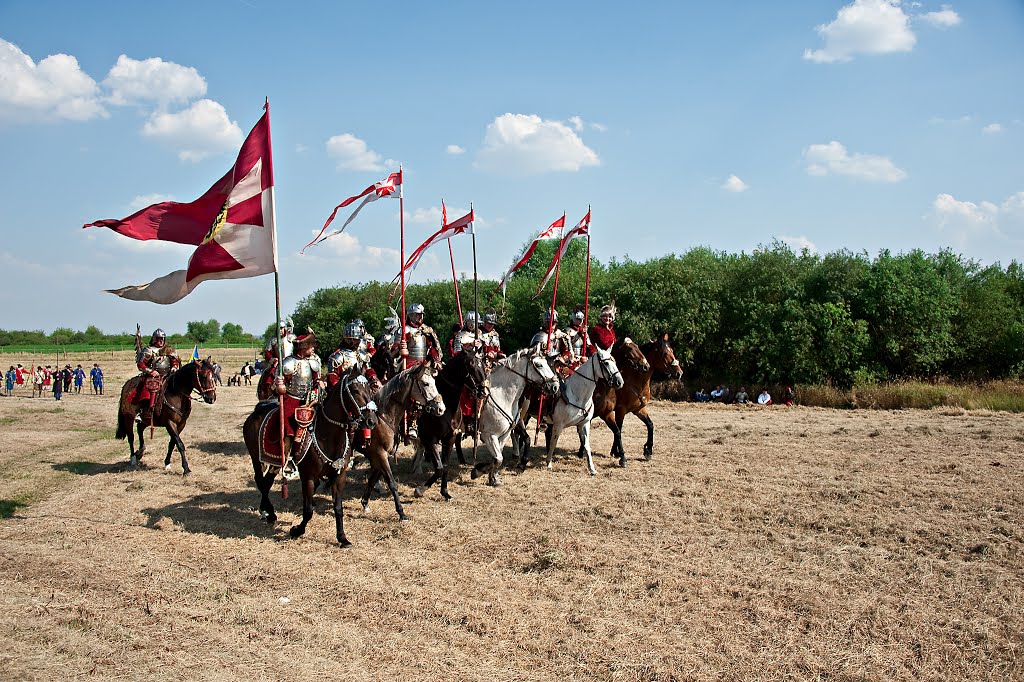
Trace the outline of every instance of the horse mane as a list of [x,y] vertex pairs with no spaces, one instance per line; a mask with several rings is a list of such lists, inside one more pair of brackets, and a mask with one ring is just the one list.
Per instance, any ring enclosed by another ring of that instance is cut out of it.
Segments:
[[[178,368],[169,373],[168,377],[167,388],[170,393],[175,394],[181,393],[180,384],[182,381],[182,377],[187,376],[182,372],[186,367],[195,366],[195,361],[193,360],[188,363],[182,365]],[[191,393],[191,389],[187,392]]]
[[374,401],[382,408],[387,403],[393,395],[412,383],[412,373],[420,367],[414,366],[400,372],[393,377],[385,384],[381,388],[374,397]]
[[504,358],[496,363],[495,367],[503,366],[510,369],[514,367],[515,364],[525,356],[531,354],[534,350],[534,346],[528,346]]

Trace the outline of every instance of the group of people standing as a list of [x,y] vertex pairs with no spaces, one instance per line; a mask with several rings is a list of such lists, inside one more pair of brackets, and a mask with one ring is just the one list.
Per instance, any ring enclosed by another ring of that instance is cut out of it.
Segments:
[[[5,396],[13,396],[16,388],[27,383],[32,385],[32,397],[41,396],[46,392],[51,392],[56,400],[61,400],[64,393],[82,394],[87,374],[80,363],[74,369],[67,363],[64,368],[38,365],[34,368],[24,368],[21,364],[11,365],[5,374],[3,387]],[[93,395],[103,395],[103,373],[98,363],[94,364],[88,375],[91,379]]]

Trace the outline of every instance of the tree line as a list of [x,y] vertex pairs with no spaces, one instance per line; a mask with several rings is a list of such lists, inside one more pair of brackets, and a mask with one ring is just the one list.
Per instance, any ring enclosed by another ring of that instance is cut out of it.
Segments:
[[[0,330],[0,348],[7,346],[59,346],[85,344],[99,346],[134,348],[135,332],[126,332],[107,334],[94,325],[89,325],[84,332],[64,327],[55,328],[52,333],[47,334],[41,330]],[[168,332],[168,344],[176,348],[190,347],[197,343],[205,345],[262,343],[262,337],[244,332],[240,325],[228,322],[222,325],[215,319],[204,321],[192,321],[187,323],[187,330],[183,333]],[[144,343],[148,342],[153,329],[143,329],[142,334]],[[271,333],[274,328],[273,323],[270,328]]]
[[[778,241],[749,253],[731,254],[702,247],[642,262],[627,259],[604,263],[591,259],[590,324],[603,304],[614,302],[618,310],[617,331],[641,342],[667,331],[689,378],[715,382],[826,384],[845,388],[857,383],[910,379],[982,380],[1020,377],[1024,371],[1024,270],[1015,260],[1007,267],[980,264],[947,250],[932,255],[919,250],[894,255],[886,249],[874,257],[844,250],[823,255],[795,251]],[[376,334],[388,312],[388,287],[380,281],[320,289],[299,302],[294,315],[297,331],[313,327],[325,353],[339,344],[345,322],[358,317]],[[505,303],[499,294],[486,306],[496,281],[479,281],[481,310],[495,309],[506,348],[524,346],[536,331],[551,300],[551,283],[537,299],[532,296],[553,254],[554,243],[546,243],[509,284]],[[451,281],[410,285],[406,301],[425,305],[427,321],[445,341],[457,316]],[[563,327],[572,308],[584,301],[586,245],[577,239],[563,260],[559,278],[557,313]],[[464,312],[473,308],[473,282],[464,278],[459,282]]]

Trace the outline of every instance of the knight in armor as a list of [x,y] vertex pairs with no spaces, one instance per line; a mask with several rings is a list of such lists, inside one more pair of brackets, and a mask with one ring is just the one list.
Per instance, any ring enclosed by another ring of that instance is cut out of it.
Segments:
[[585,313],[581,307],[577,306],[574,310],[569,319],[569,325],[565,328],[564,332],[569,341],[570,355],[570,363],[573,368],[578,367],[584,358],[584,344],[586,337],[586,331],[584,327]]
[[327,360],[328,381],[331,385],[335,384],[342,374],[347,374],[354,366],[359,373],[366,375],[371,381],[376,378],[376,372],[369,368],[370,354],[366,349],[364,336],[365,328],[361,327],[359,320],[354,320],[345,326],[343,339],[340,346]]
[[143,378],[136,390],[133,402],[137,405],[148,406],[151,410],[154,406],[162,379],[172,371],[178,369],[179,363],[177,357],[166,353],[166,333],[158,327],[152,334],[149,345],[139,351],[137,358],[137,366],[141,373]]
[[321,369],[320,357],[315,354],[316,340],[315,336],[311,330],[308,334],[294,338],[292,342],[292,353],[284,359],[282,366],[282,376],[277,378],[275,386],[277,394],[283,396],[283,407],[284,431],[283,452],[290,453],[298,425],[295,419],[295,412],[298,407],[316,403]]
[[384,319],[384,328],[383,332],[376,341],[375,347],[376,351],[385,354],[387,358],[390,358],[392,372],[398,369],[397,360],[399,352],[400,336],[400,321],[397,313],[392,309],[390,315]]
[[481,335],[481,339],[487,360],[492,363],[497,360],[504,358],[505,356],[501,349],[500,334],[496,329],[497,315],[492,309],[483,315],[483,326]]
[[440,360],[441,343],[433,329],[429,326],[423,323],[425,309],[423,305],[419,303],[408,305],[404,334],[405,338],[400,341],[400,354],[405,359],[407,368],[419,365],[429,360],[436,362]]
[[447,343],[448,358],[454,358],[462,349],[460,337],[463,330],[463,324],[459,322],[453,323],[451,333],[453,334]]
[[453,344],[453,355],[472,347],[475,351],[482,347],[482,333],[478,313],[475,311],[468,311],[464,317],[464,323],[460,332],[456,334]]
[[571,358],[569,340],[565,333],[558,328],[558,317],[557,312],[548,310],[544,314],[541,326],[529,343],[533,346],[540,345],[550,364],[555,368],[560,370],[569,367]]
[[610,304],[602,307],[600,313],[598,322],[591,329],[589,335],[590,343],[604,350],[610,350],[617,340],[616,334],[614,330],[614,323],[616,315],[616,310],[614,304]]
[[[276,335],[268,339],[263,352],[265,363],[258,386],[258,395],[262,398],[270,395],[279,360],[278,347],[278,336]],[[293,352],[293,344],[296,338],[293,329],[294,325],[291,316],[281,319],[280,336],[282,343],[282,357],[289,357]]]

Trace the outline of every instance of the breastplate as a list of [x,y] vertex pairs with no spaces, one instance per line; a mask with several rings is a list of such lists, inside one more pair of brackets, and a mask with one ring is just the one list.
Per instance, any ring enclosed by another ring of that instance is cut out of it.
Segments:
[[340,369],[340,372],[348,372],[353,367],[358,367],[361,371],[365,368],[367,357],[365,353],[351,349],[343,348],[336,351],[328,358],[327,368],[330,373]]
[[426,336],[419,327],[406,327],[407,338],[406,341],[410,358],[414,360],[425,360],[427,356],[427,341]]
[[308,359],[302,359],[291,356],[285,359],[283,366],[283,372],[287,376],[286,387],[288,395],[301,399],[306,398],[313,386],[313,380],[320,368],[320,360],[315,356]]

